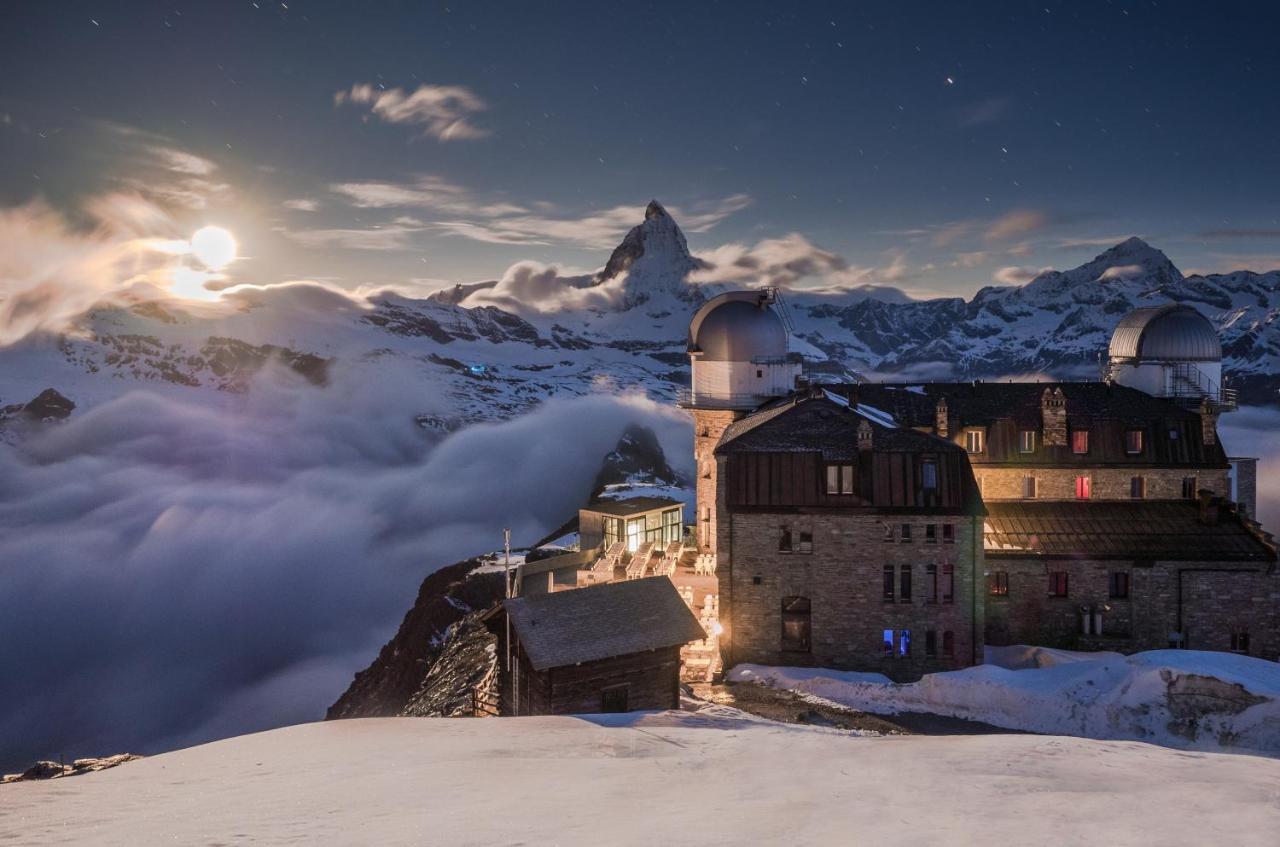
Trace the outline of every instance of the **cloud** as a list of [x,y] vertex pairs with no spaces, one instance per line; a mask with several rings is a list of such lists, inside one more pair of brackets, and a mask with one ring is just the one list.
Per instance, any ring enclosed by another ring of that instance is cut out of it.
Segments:
[[994,273],[993,277],[996,282],[1007,285],[1020,285],[1030,281],[1051,268],[1042,268],[1038,269],[1024,266],[1011,266],[1000,268]]
[[688,439],[688,423],[674,411],[636,396],[599,396],[549,401],[532,414],[503,423],[473,426],[437,441],[415,426],[414,415],[429,411],[394,372],[373,383],[338,370],[325,390],[302,385],[280,372],[265,372],[247,395],[197,403],[138,391],[101,405],[16,450],[0,447],[1,643],[8,645],[0,687],[0,767],[7,770],[40,759],[124,751],[154,752],[215,737],[317,719],[394,630],[424,576],[444,564],[499,547],[502,527],[511,527],[516,543],[530,543],[564,521],[588,496],[601,460],[631,422],[651,425],[669,450]]
[[418,222],[409,223],[403,218],[389,224],[372,226],[367,228],[325,228],[301,230],[279,230],[286,237],[309,248],[336,248],[358,250],[383,251],[403,250],[411,246],[413,236],[424,231],[425,227]]
[[522,261],[510,266],[494,286],[473,289],[461,302],[465,307],[494,306],[510,311],[549,314],[569,310],[613,310],[624,302],[626,294],[625,284],[626,276],[622,275],[599,285],[593,284],[594,274],[565,275],[561,268],[532,261]]
[[422,134],[443,141],[476,139],[488,136],[489,132],[474,125],[470,120],[473,115],[486,109],[487,105],[468,88],[461,86],[433,85],[422,84],[411,93],[399,88],[379,90],[370,84],[356,84],[348,91],[338,91],[333,99],[336,105],[349,103],[369,106],[372,113],[387,123],[417,125],[422,127]]
[[319,202],[313,199],[305,198],[296,198],[283,201],[282,206],[285,208],[296,211],[313,212],[319,210]]
[[470,190],[439,177],[423,174],[403,183],[379,181],[333,183],[329,189],[347,198],[355,208],[423,208],[451,214],[460,214],[487,217],[522,214],[528,211],[525,207],[504,201],[484,201],[476,199]]
[[908,267],[904,253],[894,251],[887,254],[888,261],[884,266],[864,267],[851,265],[844,257],[815,245],[799,233],[792,233],[779,238],[765,239],[751,246],[740,243],[731,243],[697,254],[704,266],[690,274],[690,281],[699,284],[755,285],[808,290],[845,291],[864,287],[900,283],[908,278]]
[[1083,247],[1111,247],[1121,243],[1134,235],[1127,234],[1124,235],[1084,237],[1060,239],[1057,243],[1058,248],[1071,249]]
[[989,242],[998,241],[1020,237],[1043,230],[1049,226],[1051,222],[1050,217],[1046,213],[1035,210],[1025,209],[1010,212],[991,222],[984,234],[984,238]]
[[1210,230],[1200,233],[1201,238],[1220,240],[1234,239],[1261,239],[1280,240],[1280,228],[1227,228]]
[[978,267],[988,261],[990,254],[986,251],[973,251],[958,253],[952,263],[953,266],[968,268]]

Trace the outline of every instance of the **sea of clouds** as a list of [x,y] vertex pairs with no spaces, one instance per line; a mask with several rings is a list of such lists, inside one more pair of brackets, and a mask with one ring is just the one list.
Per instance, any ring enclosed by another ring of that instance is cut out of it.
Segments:
[[675,411],[637,396],[602,395],[550,401],[528,415],[502,423],[475,425],[443,438],[429,435],[413,421],[422,403],[395,390],[395,382],[361,385],[338,368],[329,387],[318,389],[274,368],[262,375],[248,394],[211,405],[206,396],[186,402],[139,390],[102,404],[13,448],[0,445],[0,644],[4,644],[0,691],[0,768],[21,766],[35,758],[74,757],[128,751],[150,752],[319,717],[395,629],[425,576],[442,565],[500,547],[503,527],[511,527],[515,543],[530,543],[564,522],[588,496],[601,462],[630,423],[649,425],[677,463],[688,451],[688,423]]

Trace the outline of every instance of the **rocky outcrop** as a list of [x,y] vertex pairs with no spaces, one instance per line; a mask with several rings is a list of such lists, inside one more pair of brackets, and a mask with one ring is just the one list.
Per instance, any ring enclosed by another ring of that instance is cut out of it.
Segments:
[[[396,716],[405,714],[411,703],[416,702],[425,710],[453,701],[447,693],[437,697],[422,690],[428,675],[451,643],[450,636],[464,617],[487,609],[500,600],[503,593],[502,573],[472,573],[481,563],[481,559],[470,559],[444,568],[430,575],[423,581],[414,605],[405,616],[398,631],[382,649],[369,667],[357,673],[351,685],[328,710],[326,719]],[[454,678],[442,668],[437,678]]]
[[49,761],[41,761],[19,774],[11,774],[0,777],[0,783],[54,779],[84,774],[107,769],[132,761],[143,758],[141,755],[125,753],[101,758],[89,758],[75,759],[71,765]]
[[27,403],[0,407],[0,421],[9,418],[19,418],[31,422],[51,422],[64,420],[69,417],[76,407],[76,404],[53,388],[48,388]]
[[615,449],[606,455],[595,481],[593,492],[597,496],[608,486],[641,481],[645,483],[678,486],[684,482],[667,461],[663,450],[653,430],[647,427],[632,425],[626,429]]
[[498,677],[497,640],[481,619],[486,611],[482,610],[467,615],[449,629],[445,636],[443,650],[400,715],[410,717],[460,717],[496,711],[497,683]]

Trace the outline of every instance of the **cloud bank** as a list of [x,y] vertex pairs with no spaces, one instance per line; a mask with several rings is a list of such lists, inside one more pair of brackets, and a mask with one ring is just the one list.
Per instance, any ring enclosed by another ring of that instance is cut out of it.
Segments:
[[370,84],[355,84],[349,90],[336,92],[334,99],[336,106],[348,103],[368,106],[371,114],[388,123],[422,126],[422,135],[445,141],[485,138],[491,133],[471,123],[472,116],[487,109],[487,104],[469,89],[463,86],[421,84],[412,93],[400,88],[379,89]]
[[399,390],[394,375],[372,387],[337,374],[332,388],[317,390],[270,371],[248,393],[215,407],[183,403],[140,392],[119,397],[26,444],[26,450],[0,449],[0,642],[8,646],[0,687],[0,767],[15,767],[36,757],[81,756],[128,750],[151,751],[318,717],[395,628],[422,578],[441,565],[500,546],[501,528],[510,526],[516,541],[528,543],[561,523],[587,497],[601,460],[631,422],[651,424],[672,451],[687,437],[687,424],[674,413],[639,397],[598,396],[550,402],[531,414],[505,423],[473,426],[434,443],[412,421],[422,406]]

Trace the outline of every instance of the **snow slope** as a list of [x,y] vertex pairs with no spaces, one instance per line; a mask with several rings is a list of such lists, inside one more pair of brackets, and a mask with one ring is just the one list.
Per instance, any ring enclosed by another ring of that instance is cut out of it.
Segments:
[[0,789],[0,839],[8,844],[413,844],[707,845],[770,844],[942,844],[1273,845],[1280,825],[1280,760],[1179,752],[1143,744],[1018,735],[943,737],[860,737],[833,730],[745,720],[714,710],[709,714],[649,713],[611,721],[571,718],[471,719],[371,719],[300,725],[178,751],[95,774],[51,783],[18,783]]
[[894,684],[882,675],[815,669],[739,665],[730,672],[732,681],[765,683],[873,713],[927,712],[979,721],[1011,729],[1101,739],[1133,739],[1186,749],[1252,751],[1280,757],[1280,664],[1226,653],[1162,650],[1123,656],[1113,653],[1087,654],[1026,648],[1004,648],[990,658],[1023,670],[987,664],[953,672],[931,674],[912,684]]

